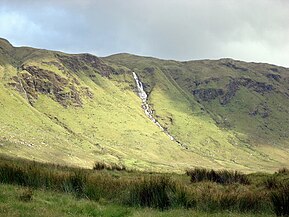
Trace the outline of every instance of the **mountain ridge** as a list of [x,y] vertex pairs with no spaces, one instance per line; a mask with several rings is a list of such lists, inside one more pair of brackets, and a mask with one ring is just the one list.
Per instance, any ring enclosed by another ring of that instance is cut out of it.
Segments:
[[[289,145],[288,124],[288,93],[289,69],[269,64],[251,63],[229,59],[185,61],[164,60],[127,54],[118,54],[100,58],[90,54],[68,54],[61,52],[23,47],[15,48],[8,41],[0,42],[1,109],[2,111],[0,137],[0,153],[48,162],[53,158],[57,163],[70,164],[85,167],[91,167],[95,161],[115,162],[134,168],[145,170],[170,171],[182,171],[186,168],[201,165],[208,167],[234,169],[245,171],[272,171],[279,167],[288,166]],[[187,151],[171,140],[146,117],[141,106],[141,101],[136,92],[136,86],[132,72],[137,74],[144,86],[154,116],[169,133],[187,146]],[[7,42],[13,47],[8,47]]]

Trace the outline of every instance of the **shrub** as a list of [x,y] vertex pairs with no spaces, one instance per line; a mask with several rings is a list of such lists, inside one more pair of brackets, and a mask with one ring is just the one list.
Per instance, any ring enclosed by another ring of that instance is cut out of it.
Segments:
[[276,172],[279,174],[289,174],[289,169],[285,167],[281,168]]
[[[241,212],[256,212],[259,210],[263,210],[266,208],[262,208],[264,207],[268,208],[270,205],[268,200],[267,202],[267,196],[263,194],[263,192],[260,193],[255,191],[256,192],[250,191],[252,190],[248,190],[238,194],[237,198],[238,204],[238,210]],[[262,204],[264,204],[264,206],[262,207]]]
[[274,211],[277,216],[289,216],[289,183],[286,183],[281,186],[276,190],[271,193],[270,197],[273,205]]
[[84,192],[85,186],[87,182],[87,175],[80,171],[78,171],[71,175],[70,175],[69,179],[69,183],[71,187],[71,191],[76,194],[77,197],[81,197],[84,196]]
[[276,189],[280,186],[280,182],[277,180],[276,176],[272,176],[264,180],[264,184],[266,188],[270,190],[272,189]]
[[102,162],[96,162],[93,168],[93,170],[102,170],[107,169],[105,170],[110,170],[125,171],[126,169],[126,167],[124,165],[120,164],[121,165],[117,164],[109,164]]
[[4,183],[18,184],[21,185],[25,186],[28,184],[29,176],[24,172],[22,168],[18,167],[19,166],[4,164],[6,165],[2,165],[0,169],[0,181]]
[[221,192],[220,191],[219,196],[216,201],[218,202],[220,210],[221,209],[228,210],[232,210],[234,206],[236,206],[238,203],[238,198],[235,192]]
[[142,180],[137,183],[136,182],[130,192],[129,199],[130,206],[131,205],[135,205],[143,207],[150,207],[157,208],[163,210],[170,207],[172,204],[172,202],[170,198],[170,194],[172,194],[175,189],[175,184],[165,177],[150,177],[152,178]]
[[186,174],[191,177],[191,182],[195,182],[208,181],[214,182],[222,184],[230,184],[235,183],[246,184],[250,184],[249,180],[246,175],[243,174],[237,171],[231,171],[223,170],[221,171],[209,170],[202,168],[194,168],[196,169],[188,170],[187,169]]
[[190,208],[196,207],[196,199],[194,194],[186,187],[181,185],[177,185],[175,190],[172,201],[173,199],[173,204],[175,207]]

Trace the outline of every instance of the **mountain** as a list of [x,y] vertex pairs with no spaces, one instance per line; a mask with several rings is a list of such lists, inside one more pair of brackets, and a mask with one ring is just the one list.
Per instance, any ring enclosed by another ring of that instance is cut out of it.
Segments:
[[[50,162],[91,168],[96,161],[121,164],[141,170],[168,171],[180,172],[189,167],[199,166],[219,169],[223,168],[240,170],[245,172],[258,171],[272,171],[289,164],[289,68],[262,63],[250,63],[229,59],[188,61],[184,62],[137,56],[129,54],[118,54],[103,58],[96,57],[90,54],[72,54],[26,47],[13,47],[6,39],[0,39],[0,153],[43,162]],[[133,72],[135,73],[147,96],[145,101],[139,97],[139,91]],[[146,115],[143,108],[147,106],[150,114]]]

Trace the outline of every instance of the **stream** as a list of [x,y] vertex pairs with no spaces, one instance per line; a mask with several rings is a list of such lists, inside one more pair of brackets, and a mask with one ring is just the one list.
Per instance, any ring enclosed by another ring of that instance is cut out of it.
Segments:
[[161,129],[170,139],[170,140],[175,141],[180,144],[168,131],[164,129],[161,125],[153,116],[153,112],[148,103],[147,100],[148,97],[145,91],[144,90],[142,82],[139,79],[135,72],[131,72],[133,73],[133,76],[137,86],[138,94],[142,101],[142,107],[147,117]]

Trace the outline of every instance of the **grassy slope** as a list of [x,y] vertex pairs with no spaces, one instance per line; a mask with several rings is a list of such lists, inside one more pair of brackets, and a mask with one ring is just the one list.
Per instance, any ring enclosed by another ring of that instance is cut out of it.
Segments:
[[[104,160],[110,162],[124,163],[132,167],[136,166],[140,168],[170,170],[174,164],[176,170],[192,165],[189,160],[192,155],[182,151],[180,147],[171,141],[146,117],[141,108],[141,101],[133,91],[126,89],[123,84],[120,88],[121,79],[126,79],[127,75],[122,74],[123,78],[117,77],[118,81],[109,80],[97,74],[93,81],[87,77],[87,72],[78,72],[76,77],[81,85],[89,86],[94,95],[94,99],[84,99],[84,104],[82,108],[71,107],[65,108],[46,95],[42,94],[31,108],[22,92],[22,97],[15,91],[5,85],[13,75],[17,75],[16,68],[7,63],[2,65],[3,69],[1,74],[5,78],[1,84],[1,100],[3,107],[1,111],[1,152],[25,158],[32,158],[42,161],[53,161],[87,167],[92,167],[95,161]],[[54,61],[52,52],[44,51],[34,51],[31,58],[25,61],[26,64],[39,66],[43,68],[48,67],[40,65],[45,61]],[[134,84],[131,76],[128,77],[130,83]],[[19,56],[26,56],[24,55],[15,53]],[[49,69],[55,72],[54,68]]]
[[[235,129],[223,129],[216,125],[214,118],[223,114],[229,114],[238,121],[238,116],[233,116],[232,107],[227,110],[212,102],[208,104],[199,104],[192,95],[184,82],[177,81],[170,69],[176,69],[182,72],[182,80],[193,75],[188,70],[197,67],[202,68],[203,72],[194,76],[204,79],[210,76],[210,70],[201,64],[193,67],[174,61],[163,61],[151,58],[143,58],[130,55],[119,55],[103,59],[108,64],[118,71],[122,69],[123,73],[110,75],[109,79],[97,72],[89,65],[86,70],[72,71],[61,63],[55,56],[56,54],[71,57],[77,56],[48,51],[29,48],[14,48],[1,40],[2,54],[0,52],[0,106],[1,110],[0,147],[0,152],[15,156],[27,158],[33,158],[39,161],[50,161],[88,167],[92,167],[94,161],[104,160],[110,162],[124,163],[129,166],[144,169],[179,171],[195,165],[201,165],[209,167],[238,169],[244,171],[267,170],[271,171],[288,164],[288,152],[283,151],[280,146],[263,145],[257,148],[251,146],[248,139],[251,135],[245,129],[247,119],[242,119]],[[16,69],[23,63],[27,65],[34,66],[50,71],[70,81],[76,79],[79,84],[76,88],[87,87],[94,95],[93,99],[82,97],[83,107],[69,106],[65,108],[53,99],[50,95],[41,94],[32,106],[26,101],[24,92],[20,94],[7,85],[15,75],[27,72]],[[149,100],[155,110],[155,114],[159,121],[179,140],[188,146],[188,150],[183,149],[176,143],[171,141],[146,117],[141,108],[141,101],[135,93],[135,86],[130,69],[135,71],[146,85],[146,90],[150,93]],[[285,109],[283,113],[274,110],[275,123],[276,129],[288,127],[287,121],[277,125],[278,115],[288,117]],[[155,73],[144,73],[144,68],[155,66]],[[66,69],[65,73],[53,65],[47,63],[56,62]],[[275,105],[277,99],[275,94],[271,103]],[[278,102],[286,102],[280,94]],[[259,134],[253,126],[249,131]],[[93,79],[88,75],[94,74]],[[234,107],[237,111],[242,108]],[[272,135],[276,136],[275,129]]]
[[[238,73],[233,70],[219,69],[213,66],[214,72],[207,62],[211,63],[210,61],[186,63],[182,63],[173,61],[166,61],[123,54],[124,55],[115,55],[107,58],[108,61],[115,62],[128,67],[142,75],[144,81],[148,83],[147,90],[151,91],[150,98],[150,102],[155,111],[156,116],[163,125],[167,127],[172,134],[182,142],[190,147],[190,150],[204,157],[203,161],[198,162],[198,164],[215,167],[237,168],[241,170],[250,170],[252,166],[257,170],[272,169],[277,165],[276,159],[284,165],[288,165],[288,161],[285,156],[288,156],[288,140],[286,136],[281,138],[280,133],[285,133],[288,126],[286,110],[286,105],[289,101],[282,94],[276,93],[266,96],[258,95],[244,88],[239,90],[236,95],[227,106],[221,106],[216,98],[211,102],[204,102],[198,103],[191,93],[186,82],[187,79],[196,80],[205,80],[213,77],[222,78],[215,86],[220,87],[224,86],[229,77],[238,77]],[[273,126],[269,134],[266,130],[262,130],[261,126],[268,122],[259,117],[252,118],[248,114],[248,107],[253,107],[260,100],[267,101],[273,111],[269,118],[269,122]],[[215,124],[215,119],[223,116],[232,119],[229,123],[235,126],[231,128],[224,128]],[[146,68],[152,67],[156,70],[152,73],[148,73]],[[257,80],[265,79],[262,76],[253,74]],[[275,105],[280,106],[280,102],[284,102],[281,112]],[[277,143],[279,146],[275,147],[271,145]],[[252,145],[256,142],[258,146]]]

